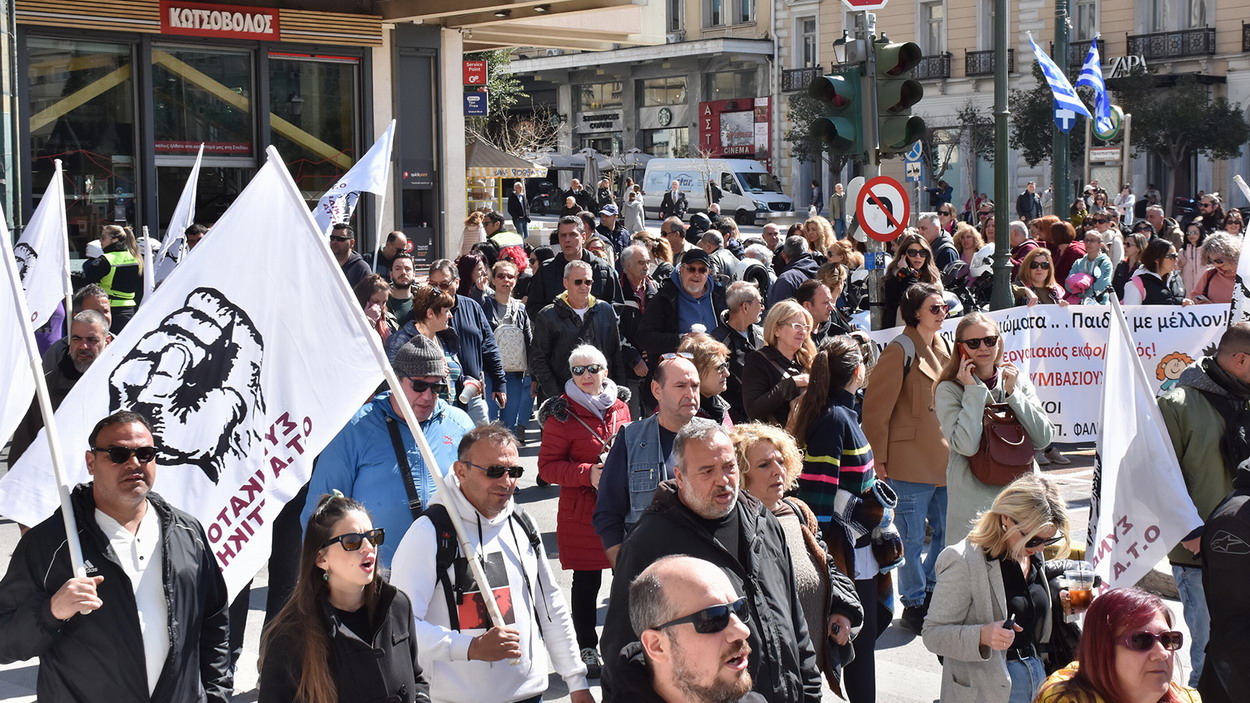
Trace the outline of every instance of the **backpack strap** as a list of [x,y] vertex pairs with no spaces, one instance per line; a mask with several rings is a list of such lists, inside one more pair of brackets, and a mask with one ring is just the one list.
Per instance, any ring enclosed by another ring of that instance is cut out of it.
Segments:
[[435,528],[436,544],[436,571],[437,581],[443,588],[448,613],[450,629],[459,631],[458,605],[463,602],[463,594],[449,576],[449,571],[453,566],[459,551],[454,528],[444,505],[435,502],[424,513]]
[[904,333],[900,333],[890,342],[899,344],[904,353],[904,358],[903,375],[905,379],[909,373],[916,355],[916,348],[913,340]]
[[401,474],[404,480],[404,485],[408,500],[408,505],[414,521],[423,513],[422,504],[415,482],[399,430],[398,424],[394,418],[386,416],[386,424]]

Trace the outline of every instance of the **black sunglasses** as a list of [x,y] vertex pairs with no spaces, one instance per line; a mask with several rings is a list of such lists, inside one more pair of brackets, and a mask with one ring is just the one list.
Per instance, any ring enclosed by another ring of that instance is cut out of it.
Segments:
[[570,279],[570,283],[574,286],[592,286],[594,282],[593,279]]
[[353,238],[349,237],[340,235],[330,235],[329,238],[331,241],[340,242],[345,242],[350,240]]
[[911,257],[920,257],[922,256],[927,258],[929,255],[928,251],[921,249],[909,249],[905,251],[905,255]]
[[136,458],[140,464],[145,464],[153,461],[156,455],[156,448],[151,446],[131,447],[114,446],[105,448],[93,448],[89,451],[96,453],[102,452],[107,453],[109,460],[115,464],[123,464],[129,461],[132,456]]
[[580,376],[587,372],[594,374],[596,374],[605,369],[603,365],[597,364],[591,364],[589,365],[579,365],[571,367],[572,374],[575,376]]
[[1030,269],[1050,269],[1051,265],[1049,261],[1034,261],[1030,263]]
[[1117,643],[1122,645],[1134,651],[1147,651],[1153,648],[1156,641],[1167,651],[1177,651],[1182,647],[1184,639],[1183,633],[1178,631],[1167,631],[1156,633],[1142,631],[1123,635],[1117,639]]
[[524,472],[524,467],[512,466],[494,465],[486,467],[465,461],[464,463],[470,466],[484,471],[489,479],[497,479],[502,477],[506,474],[511,478],[516,479],[520,478]]
[[990,335],[982,338],[972,338],[961,340],[961,343],[967,346],[968,349],[973,350],[979,349],[983,342],[987,347],[994,347],[997,343],[999,339],[999,335]]
[[944,304],[935,304],[928,308],[929,312],[934,315],[945,315],[948,311],[948,307]]
[[946,210],[942,210],[937,213],[940,215],[950,216],[954,214],[953,211]]
[[1061,533],[1051,538],[1047,538],[1035,537],[1027,541],[1024,546],[1027,549],[1035,549],[1053,545],[1058,543],[1063,540],[1063,535]]
[[679,624],[690,623],[698,634],[712,634],[721,632],[727,628],[730,622],[730,614],[735,615],[744,623],[748,622],[750,618],[746,597],[742,597],[733,602],[709,607],[687,616],[670,621],[652,628],[656,630],[662,630]]
[[1164,258],[1171,260],[1175,260],[1179,258],[1179,254],[1176,252],[1171,252],[1166,254]]
[[322,548],[325,548],[335,543],[340,543],[345,551],[355,551],[360,549],[366,539],[375,547],[381,546],[384,542],[384,528],[375,528],[363,533],[348,533],[334,537],[323,543]]
[[441,395],[447,391],[448,385],[443,382],[429,382],[423,381],[413,378],[409,378],[413,391],[418,394],[424,393],[432,389],[436,395]]
[[1109,220],[1102,218],[1090,218],[1090,222],[1094,224],[1098,224],[1107,223]]

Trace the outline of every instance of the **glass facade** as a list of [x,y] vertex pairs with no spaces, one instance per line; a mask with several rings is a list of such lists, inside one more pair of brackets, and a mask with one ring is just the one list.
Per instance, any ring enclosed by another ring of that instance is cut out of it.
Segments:
[[609,108],[618,108],[622,106],[623,87],[621,81],[579,85],[577,88],[577,107],[579,112]]
[[756,87],[756,73],[753,69],[748,71],[734,71],[705,74],[705,101],[753,97],[757,96]]
[[639,80],[639,90],[641,97],[641,106],[646,107],[680,105],[685,105],[687,101],[687,85],[685,75],[663,78]]
[[282,155],[304,197],[313,203],[360,157],[355,151],[360,131],[356,107],[359,103],[359,61],[355,59],[323,59],[271,54],[269,63],[270,97],[270,125],[273,143]]
[[152,80],[156,154],[194,154],[204,142],[206,156],[240,157],[251,159],[254,155],[254,122],[252,118],[254,89],[252,53],[247,51],[205,51],[155,46],[152,51]]
[[642,144],[642,150],[652,156],[666,158],[687,158],[689,146],[689,128],[684,126],[679,128],[641,130]]

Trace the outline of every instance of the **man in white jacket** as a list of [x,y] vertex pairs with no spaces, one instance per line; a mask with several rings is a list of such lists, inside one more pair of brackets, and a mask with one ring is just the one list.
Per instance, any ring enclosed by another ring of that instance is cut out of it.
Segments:
[[[573,703],[595,703],[587,685],[586,666],[580,659],[569,611],[553,575],[544,550],[530,518],[516,506],[512,496],[521,473],[515,436],[495,422],[469,431],[458,446],[458,459],[446,479],[446,490],[433,495],[429,512],[456,510],[483,564],[493,597],[503,615],[505,626],[491,626],[480,590],[463,556],[458,555],[442,579],[437,572],[439,542],[447,543],[446,528],[438,527],[428,514],[414,523],[395,552],[391,582],[409,595],[413,605],[420,663],[429,680],[432,701],[454,703],[538,703],[547,689],[549,661],[567,685]],[[447,598],[444,584],[453,585],[454,597]],[[455,602],[455,614],[447,607]]]

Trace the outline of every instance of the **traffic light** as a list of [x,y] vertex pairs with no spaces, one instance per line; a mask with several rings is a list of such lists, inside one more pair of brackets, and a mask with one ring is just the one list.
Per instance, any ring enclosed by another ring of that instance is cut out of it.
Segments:
[[911,114],[911,107],[922,99],[924,91],[920,82],[910,77],[913,70],[921,61],[922,55],[920,47],[914,42],[893,43],[886,41],[875,41],[873,45],[876,63],[875,89],[877,98],[879,154],[882,158],[903,153],[913,143],[922,137],[925,127],[923,119]]
[[865,149],[863,135],[863,105],[861,99],[861,85],[863,73],[858,67],[834,74],[818,77],[808,86],[808,95],[822,103],[824,115],[813,120],[809,127],[810,134],[821,141],[832,155],[862,160]]

